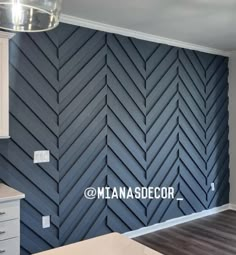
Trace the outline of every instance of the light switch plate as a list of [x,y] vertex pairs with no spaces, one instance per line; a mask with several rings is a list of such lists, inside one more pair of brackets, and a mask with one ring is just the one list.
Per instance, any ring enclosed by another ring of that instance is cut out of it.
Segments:
[[43,151],[34,151],[34,162],[35,164],[40,163],[46,163],[50,162],[50,152],[47,150]]
[[215,184],[213,183],[211,183],[211,190],[214,191],[215,191]]
[[50,216],[43,216],[42,219],[42,228],[47,229],[45,228],[50,228]]

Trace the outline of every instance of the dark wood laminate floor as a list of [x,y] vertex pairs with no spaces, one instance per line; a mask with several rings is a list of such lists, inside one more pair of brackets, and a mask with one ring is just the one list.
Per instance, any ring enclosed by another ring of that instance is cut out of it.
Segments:
[[186,223],[173,227],[135,238],[135,240],[145,245],[166,255],[232,255],[236,255],[236,212],[229,210],[224,212]]

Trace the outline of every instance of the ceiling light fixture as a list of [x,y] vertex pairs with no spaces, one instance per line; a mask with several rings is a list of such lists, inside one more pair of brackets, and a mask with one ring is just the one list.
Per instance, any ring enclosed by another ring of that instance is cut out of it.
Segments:
[[19,32],[40,32],[50,30],[56,27],[59,23],[59,17],[61,10],[62,0],[4,0],[0,0],[0,28],[3,29]]

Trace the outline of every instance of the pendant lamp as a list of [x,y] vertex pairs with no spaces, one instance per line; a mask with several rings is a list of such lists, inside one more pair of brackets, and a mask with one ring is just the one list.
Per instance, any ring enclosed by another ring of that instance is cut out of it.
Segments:
[[61,9],[62,0],[0,0],[0,28],[3,29],[19,32],[40,32],[50,30],[56,27],[59,23],[59,17]]

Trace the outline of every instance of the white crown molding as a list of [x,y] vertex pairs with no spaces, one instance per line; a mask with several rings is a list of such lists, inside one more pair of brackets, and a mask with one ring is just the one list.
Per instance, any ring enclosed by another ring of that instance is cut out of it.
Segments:
[[193,50],[199,51],[212,54],[220,55],[229,57],[230,56],[230,52],[220,50],[203,46],[199,45],[171,39],[154,35],[141,32],[133,30],[110,25],[85,19],[80,18],[68,15],[62,14],[60,20],[61,22],[65,23],[84,27],[92,29],[106,32],[110,33],[114,33],[130,37],[139,39],[168,45]]
[[181,224],[185,223],[198,219],[208,216],[218,213],[228,210],[236,210],[236,205],[228,204],[222,206],[207,210],[197,213],[192,213],[194,214],[184,216],[170,220],[166,221],[167,222],[160,223],[129,232],[123,234],[129,238],[133,238],[151,233],[157,231],[175,226]]
[[235,51],[230,51],[230,57],[236,57],[236,51],[234,50]]
[[0,31],[0,38],[3,39],[9,39],[9,40],[15,36],[15,33],[3,31]]

